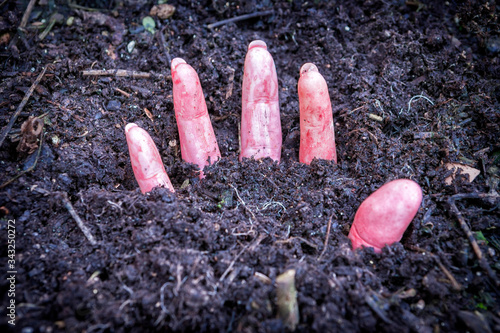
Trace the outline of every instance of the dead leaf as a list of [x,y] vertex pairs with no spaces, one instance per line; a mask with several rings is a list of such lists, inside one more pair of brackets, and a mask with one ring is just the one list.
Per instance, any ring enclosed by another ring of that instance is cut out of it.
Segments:
[[448,177],[444,180],[447,185],[451,185],[452,182],[455,178],[456,173],[457,175],[458,169],[461,169],[461,174],[465,174],[469,176],[469,182],[471,182],[480,174],[480,170],[471,167],[463,164],[455,163],[448,163],[445,165],[448,170],[452,170],[453,168],[453,173]]
[[115,51],[115,46],[111,44],[109,44],[108,48],[105,50],[107,55],[113,60],[119,59]]
[[38,147],[38,138],[42,131],[44,124],[42,119],[31,116],[21,125],[21,131],[22,137],[20,142],[17,147],[17,151],[21,153],[32,154]]
[[170,17],[174,14],[176,9],[175,6],[168,4],[161,4],[153,6],[150,12],[150,16],[156,16],[161,19],[166,19]]
[[148,118],[154,123],[153,116],[151,112],[146,108],[144,108],[144,111]]
[[9,42],[11,38],[11,36],[9,32],[7,32],[1,35],[0,36],[0,45],[7,45]]

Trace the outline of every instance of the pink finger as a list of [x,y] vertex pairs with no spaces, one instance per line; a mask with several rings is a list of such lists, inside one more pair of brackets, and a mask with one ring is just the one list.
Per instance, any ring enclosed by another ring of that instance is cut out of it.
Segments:
[[279,107],[278,84],[276,69],[272,56],[267,50],[267,46],[265,42],[257,40],[249,44],[244,66],[244,73],[242,91],[241,147],[240,160],[245,157],[258,159],[269,157],[278,162],[280,161],[282,138],[281,125]]
[[150,191],[155,187],[160,186],[165,187],[174,193],[175,191],[166,172],[157,148],[149,134],[143,129],[133,123],[128,123],[125,128],[125,132],[133,171],[142,193],[146,193]]
[[383,247],[398,242],[416,214],[421,204],[422,198],[422,191],[420,187],[416,182],[406,179],[400,179],[389,182],[370,195],[360,206],[356,214],[350,231],[348,236],[352,242],[353,249],[361,248],[362,246],[369,247],[373,247],[376,252],[380,253]]
[[300,140],[299,161],[309,165],[314,158],[337,161],[333,121],[332,110],[327,84],[322,75],[318,72],[318,68],[313,63],[305,63],[300,70],[300,78],[298,84],[298,90],[300,109]]
[[182,157],[184,161],[198,165],[200,169],[200,178],[204,178],[203,169],[205,166],[218,160],[221,156],[213,128],[211,123],[199,78],[195,70],[181,58],[174,58],[171,63],[172,78],[173,84],[173,96],[175,113],[178,127],[181,150]]

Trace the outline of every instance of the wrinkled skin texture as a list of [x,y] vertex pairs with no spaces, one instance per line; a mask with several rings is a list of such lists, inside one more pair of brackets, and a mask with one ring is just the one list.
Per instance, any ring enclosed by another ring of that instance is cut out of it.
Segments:
[[182,157],[184,161],[198,165],[200,169],[200,178],[204,178],[203,169],[205,166],[218,160],[221,156],[213,128],[210,119],[199,78],[195,70],[182,59],[176,58],[171,61],[173,88],[173,97],[175,113],[178,127],[181,150]]
[[257,40],[249,44],[248,51],[245,59],[242,92],[241,148],[240,156],[240,160],[245,157],[258,159],[269,157],[278,162],[280,161],[282,138],[281,125],[279,107],[278,84],[276,69],[272,56],[267,50],[265,42]]
[[306,63],[301,67],[298,85],[298,90],[300,109],[300,140],[299,161],[309,165],[314,158],[337,161],[333,121],[332,110],[330,98],[327,83],[314,64],[310,63]]
[[373,247],[376,253],[380,253],[382,248],[386,245],[390,245],[401,240],[403,234],[416,214],[422,202],[422,191],[420,187],[416,182],[406,179],[399,179],[387,183],[373,193],[361,204],[356,213],[350,232],[348,236],[352,242],[353,249],[364,247]]
[[133,123],[128,123],[125,128],[125,132],[133,171],[142,193],[146,193],[150,191],[155,187],[160,186],[164,187],[173,192],[175,191],[166,172],[160,155],[154,142],[148,133],[143,129]]

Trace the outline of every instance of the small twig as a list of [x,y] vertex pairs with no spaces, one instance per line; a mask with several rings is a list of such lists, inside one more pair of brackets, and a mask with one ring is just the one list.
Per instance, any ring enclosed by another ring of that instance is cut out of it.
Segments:
[[451,273],[444,265],[438,255],[426,250],[415,246],[410,247],[414,250],[425,254],[426,253],[432,257],[436,262],[440,268],[450,281],[454,290],[459,291],[463,288],[462,287],[457,281]]
[[222,275],[219,280],[219,284],[220,283],[224,280],[226,276],[231,270],[235,263],[239,258],[247,249],[251,244],[247,244],[236,256],[232,261],[228,267]]
[[318,248],[319,247],[315,244],[301,237],[297,236],[298,237],[291,237],[283,240],[279,240],[275,241],[275,244],[286,244],[290,243],[294,240],[298,240],[306,244],[310,247],[315,249],[316,251]]
[[329,239],[330,235],[331,227],[333,216],[333,214],[332,214],[329,219],[327,226],[327,230],[324,245],[324,247],[320,255],[317,260],[320,261],[325,253],[327,249]]
[[394,324],[387,316],[383,306],[379,306],[379,304],[377,304],[383,302],[379,299],[383,298],[375,292],[373,291],[372,291],[365,296],[365,301],[370,308],[386,323],[392,325]]
[[437,255],[435,255],[433,256],[437,263],[440,268],[450,281],[454,290],[459,291],[463,288],[462,287],[456,280],[449,270],[444,266],[440,259]]
[[67,193],[63,192],[62,194],[62,198],[65,207],[71,215],[76,222],[78,226],[88,240],[92,245],[96,245],[97,243],[94,237],[90,231],[78,215],[74,209],[71,203],[68,198]]
[[222,121],[226,119],[231,116],[237,116],[237,115],[233,113],[228,113],[230,114],[226,114],[222,116],[216,117],[218,116],[213,116],[211,117],[212,123],[215,122]]
[[8,124],[4,129],[3,133],[0,136],[0,147],[1,147],[8,133],[9,133],[13,126],[17,118],[21,112],[28,101],[33,92],[42,79],[45,73],[48,66],[46,65],[38,76],[35,81],[26,93],[23,99],[17,109],[12,116]]
[[362,105],[352,110],[347,112],[348,116],[349,115],[353,113],[358,110],[363,108],[366,107],[366,103],[365,105]]
[[170,66],[171,62],[171,57],[166,46],[166,42],[163,32],[167,26],[165,26],[159,31],[158,32],[160,43],[162,46],[163,51],[166,57],[168,67]]
[[43,114],[36,117],[34,118],[42,119],[46,116],[47,116],[49,112],[47,112]]
[[273,184],[273,188],[274,187],[279,191],[281,190],[279,186],[273,181],[265,175],[262,173],[260,173],[263,177],[271,183],[272,186]]
[[498,199],[500,195],[496,194],[472,193],[468,193],[466,194],[458,194],[451,196],[448,200],[451,209],[456,216],[462,229],[467,236],[475,253],[478,258],[481,267],[486,271],[488,275],[497,286],[499,286],[500,282],[486,260],[482,254],[481,250],[475,238],[462,215],[462,214],[458,209],[454,201],[469,198],[475,198],[488,199],[486,198]]
[[256,239],[250,246],[248,249],[250,252],[254,252],[260,244],[267,236],[265,233],[261,233]]
[[354,133],[359,132],[365,133],[364,132],[366,131],[373,139],[378,146],[378,140],[376,136],[366,129],[364,128],[357,128],[359,129],[355,129],[347,133],[348,137],[349,136]]
[[34,6],[36,2],[36,0],[30,0],[30,1],[25,11],[20,24],[19,27],[22,28],[26,27],[27,24],[32,11]]
[[383,122],[383,118],[380,116],[370,113],[369,115],[368,113],[368,117],[371,119],[379,122]]
[[234,265],[241,255],[248,249],[252,252],[256,250],[256,249],[260,244],[267,236],[266,234],[261,234],[251,243],[246,245],[236,256],[232,261],[228,267],[224,272],[217,283],[215,287],[216,290],[221,282],[222,283],[225,278],[229,273],[232,269]]
[[212,29],[216,27],[224,25],[229,23],[236,22],[249,19],[252,18],[261,16],[265,16],[273,14],[275,12],[272,10],[268,10],[270,11],[259,12],[248,14],[243,15],[224,20],[207,25],[207,28]]
[[55,24],[63,22],[64,18],[65,17],[61,14],[56,12],[50,18],[49,22],[47,26],[42,33],[38,36],[38,40],[41,41],[49,34]]
[[119,88],[115,87],[114,90],[120,93],[126,97],[126,98],[130,98],[131,94],[126,92],[123,90]]
[[369,135],[374,139],[376,144],[378,145],[378,140],[376,136],[370,132],[371,131],[366,130]]
[[118,69],[113,69],[111,70],[86,70],[82,71],[82,75],[85,76],[111,76],[122,77],[143,78],[149,78],[152,76],[151,73],[135,71]]
[[20,172],[15,176],[7,181],[0,185],[0,189],[1,189],[8,185],[17,179],[21,176],[27,173],[32,171],[36,167],[41,151],[43,143],[44,133],[42,128],[40,135],[40,140],[39,145],[33,165],[28,168],[27,169]]
[[439,133],[433,132],[417,132],[419,133],[414,133],[414,139],[428,139],[437,138],[441,138],[441,136]]
[[103,12],[105,13],[111,11],[103,8],[92,8],[83,6],[73,3],[69,1],[67,5],[71,8],[78,9],[90,12]]
[[71,110],[63,106],[59,103],[51,101],[52,100],[45,99],[46,102],[53,105],[58,107],[59,108],[63,111],[67,112],[71,112]]

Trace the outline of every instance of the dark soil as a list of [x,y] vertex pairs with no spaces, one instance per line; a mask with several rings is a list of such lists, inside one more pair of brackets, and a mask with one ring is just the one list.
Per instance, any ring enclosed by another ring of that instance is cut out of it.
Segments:
[[[3,132],[31,85],[46,66],[47,70],[0,148],[0,185],[27,171],[0,190],[1,245],[1,328],[27,332],[114,332],[118,331],[277,332],[289,330],[277,314],[275,277],[294,268],[299,314],[298,332],[373,331],[406,332],[500,332],[500,307],[498,281],[500,266],[499,204],[500,156],[500,51],[499,8],[494,1],[257,1],[169,1],[177,10],[170,19],[156,19],[156,35],[144,30],[142,22],[154,3],[144,0],[107,1],[79,0],[77,5],[99,9],[93,12],[61,1],[37,1],[25,28],[18,29],[28,1],[0,1],[0,127]],[[282,162],[278,165],[269,160],[238,162],[242,72],[247,45],[254,39],[264,40],[274,58],[279,78],[283,139]],[[358,206],[367,196],[388,181],[407,177],[419,183],[425,192],[422,206],[400,243],[387,247],[378,255],[371,249],[352,251],[347,234]],[[181,161],[172,97],[169,62],[172,57],[183,57],[199,74],[222,157],[199,182],[194,167]],[[329,85],[335,122],[338,163],[315,161],[309,166],[298,163],[299,125],[297,82],[302,63],[315,62]],[[177,193],[160,188],[142,196],[132,173],[123,129],[131,121],[148,130],[157,145]],[[82,71],[91,69],[122,69],[152,73],[150,78],[83,76]],[[445,163],[461,163],[481,171],[471,183],[466,175],[458,175],[449,186],[444,179],[450,175]],[[15,326],[9,325],[6,308],[12,300],[7,262],[15,259]],[[476,240],[485,260],[482,266],[452,207],[454,203]],[[273,13],[210,29],[206,25],[244,14],[269,11]],[[71,215],[65,196],[97,242],[93,247]],[[8,220],[15,220],[15,257],[8,250]],[[40,35],[56,11],[64,17],[41,41]],[[42,124],[33,118],[20,130],[31,115],[44,120],[43,135],[31,135]]]

